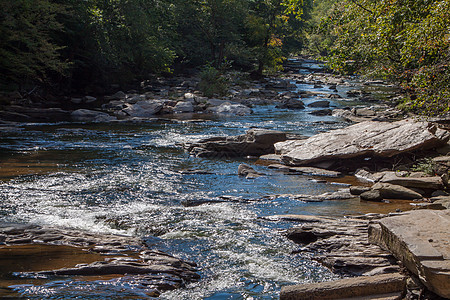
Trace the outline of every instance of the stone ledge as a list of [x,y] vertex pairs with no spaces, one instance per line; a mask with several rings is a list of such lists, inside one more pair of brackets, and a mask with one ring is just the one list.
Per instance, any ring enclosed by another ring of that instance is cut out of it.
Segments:
[[[280,300],[316,300],[339,299],[398,299],[398,294],[402,294],[405,289],[406,283],[405,277],[399,274],[387,274],[375,276],[367,276],[345,279],[335,281],[319,283],[307,284],[290,286],[281,288]],[[398,293],[393,295],[390,293]]]
[[420,210],[418,211],[412,211],[399,216],[391,217],[380,220],[382,240],[390,251],[413,273],[418,276],[425,286],[435,293],[445,298],[450,298],[450,244],[449,240],[450,234],[450,210],[439,211]]

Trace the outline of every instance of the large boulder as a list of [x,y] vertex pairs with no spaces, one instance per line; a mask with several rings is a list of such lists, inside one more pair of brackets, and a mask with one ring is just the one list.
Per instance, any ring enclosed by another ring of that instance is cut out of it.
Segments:
[[215,137],[206,139],[190,144],[185,145],[186,149],[192,154],[201,157],[216,157],[220,156],[231,157],[258,156],[275,152],[274,151],[274,143],[281,141],[286,140],[286,134],[279,131],[259,129],[250,129],[246,134],[237,136],[227,137]]
[[71,115],[72,120],[79,122],[108,122],[110,121],[117,120],[117,118],[108,114],[104,112],[90,110],[84,109],[79,109],[72,112]]
[[[431,123],[427,122],[418,122],[410,119],[391,123],[368,121],[347,127],[316,135],[308,139],[295,142],[290,141],[286,144],[281,144],[275,146],[280,153],[284,153],[281,160],[286,164],[291,165],[306,165],[327,160],[374,156],[381,157],[391,157],[395,155],[420,149],[426,149],[445,144],[448,140],[450,136],[449,132],[440,129]],[[295,143],[295,148],[291,146]],[[288,151],[284,149],[286,146]]]
[[151,117],[161,111],[164,105],[164,101],[154,100],[147,100],[143,101],[140,101],[134,104],[129,104],[125,109],[121,110],[131,117],[146,118],[147,118]]
[[380,220],[381,230],[381,238],[386,247],[392,252],[397,259],[401,260],[404,266],[419,277],[422,282],[432,291],[444,298],[450,298],[450,248],[448,239],[450,235],[450,210],[435,211],[431,210],[418,210],[406,213],[402,215],[386,218]]

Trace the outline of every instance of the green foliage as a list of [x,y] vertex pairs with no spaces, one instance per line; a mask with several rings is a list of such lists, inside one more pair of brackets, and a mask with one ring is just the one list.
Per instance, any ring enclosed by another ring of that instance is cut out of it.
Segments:
[[47,0],[2,0],[0,3],[0,81],[3,85],[10,84],[20,84],[27,81],[46,81],[52,74],[64,72],[68,65],[65,61],[61,59],[59,52],[62,49],[52,41],[52,33],[61,29],[61,24],[57,22],[56,16],[65,12],[62,6],[53,4]]
[[229,86],[229,82],[222,72],[214,67],[210,65],[206,65],[203,69],[200,75],[201,80],[199,84],[199,88],[206,97],[221,96],[226,95]]
[[418,172],[423,172],[428,175],[435,175],[435,168],[436,166],[432,158],[427,158],[420,161],[411,168],[411,171]]
[[330,66],[340,72],[357,72],[372,77],[379,77],[399,83],[408,93],[409,109],[429,115],[433,115],[449,111],[450,78],[449,74],[450,48],[450,1],[446,0],[385,0],[381,1],[369,0],[354,1],[350,0],[343,0],[336,3],[323,24],[334,43],[329,48]]

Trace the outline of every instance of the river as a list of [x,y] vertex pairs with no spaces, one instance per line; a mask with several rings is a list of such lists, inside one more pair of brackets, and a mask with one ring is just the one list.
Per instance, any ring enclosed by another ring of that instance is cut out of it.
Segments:
[[[0,221],[43,224],[104,233],[116,233],[141,236],[149,246],[197,263],[203,279],[184,288],[162,294],[161,299],[276,299],[282,286],[299,283],[329,280],[337,276],[305,255],[290,253],[299,247],[283,236],[283,230],[293,226],[290,222],[272,221],[266,217],[279,214],[305,214],[338,216],[368,212],[371,208],[360,204],[358,200],[330,201],[307,203],[287,198],[265,199],[264,196],[276,194],[318,194],[338,190],[342,185],[328,181],[324,183],[308,176],[288,175],[255,163],[255,159],[198,158],[189,156],[181,145],[192,140],[219,135],[238,135],[253,127],[279,130],[311,136],[317,133],[349,125],[331,116],[320,117],[310,115],[311,108],[296,111],[277,108],[273,105],[254,106],[254,113],[247,117],[199,115],[190,116],[176,115],[164,120],[143,122],[121,122],[105,124],[62,123],[54,124],[27,124],[2,130],[0,138]],[[65,299],[70,298],[115,298],[119,297],[145,298],[138,287],[105,280],[86,281],[67,278],[32,284],[8,274],[11,295],[33,298]],[[211,203],[187,208],[181,204],[187,200],[217,200],[224,195],[238,196],[252,201]],[[245,162],[268,175],[251,180],[237,176],[238,165]],[[315,90],[313,85],[299,84],[298,89],[331,93],[327,86]],[[347,100],[331,99],[332,106],[341,107],[358,104]],[[344,97],[347,90],[356,88],[338,86],[339,93]],[[185,170],[204,170],[206,174],[189,174]],[[317,97],[304,99],[306,104],[316,101]]]

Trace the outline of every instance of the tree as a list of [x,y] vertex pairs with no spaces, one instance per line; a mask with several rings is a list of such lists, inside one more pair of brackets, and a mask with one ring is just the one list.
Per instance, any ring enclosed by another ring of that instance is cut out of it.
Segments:
[[15,85],[22,86],[30,82],[35,81],[46,84],[51,76],[57,74],[61,74],[68,68],[68,63],[61,59],[60,52],[62,48],[56,44],[52,38],[53,33],[62,29],[61,25],[56,19],[57,15],[64,13],[64,9],[61,5],[56,5],[47,0],[2,0],[0,3],[0,81],[3,86],[10,85]]
[[355,71],[373,77],[379,77],[399,83],[408,92],[408,97],[403,107],[429,114],[437,114],[449,111],[450,77],[449,73],[450,45],[449,39],[450,25],[450,2],[446,0],[385,0],[381,1],[367,0],[348,0],[335,3],[335,8],[328,17],[328,25],[333,31],[335,42],[331,48],[330,65],[337,71]]
[[256,70],[252,74],[256,77],[261,77],[265,67],[276,69],[281,63],[283,59],[282,52],[283,40],[285,37],[286,29],[289,25],[289,18],[300,18],[303,13],[303,0],[270,0],[256,1],[251,1],[251,13],[246,21],[248,32],[248,43],[254,50],[258,61]]

